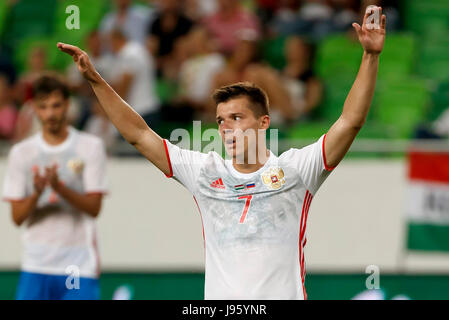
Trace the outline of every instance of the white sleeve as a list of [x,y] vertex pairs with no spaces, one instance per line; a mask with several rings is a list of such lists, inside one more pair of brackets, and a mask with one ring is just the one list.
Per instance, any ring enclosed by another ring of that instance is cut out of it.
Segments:
[[85,193],[107,193],[107,187],[106,170],[107,158],[105,148],[103,142],[99,139],[92,144],[92,148],[85,160],[84,168],[83,173],[83,185]]
[[202,167],[208,154],[195,151],[188,150],[180,148],[172,144],[168,140],[164,140],[165,148],[170,168],[170,173],[167,177],[172,177],[186,187],[189,191],[195,195],[197,186],[196,182],[199,176]]
[[309,191],[314,195],[318,190],[321,185],[326,179],[334,168],[327,167],[324,149],[324,143],[326,135],[323,135],[317,142],[300,149],[291,149],[284,153],[288,163],[290,163],[299,174]]
[[7,167],[3,187],[3,199],[7,201],[24,199],[27,195],[26,192],[27,180],[27,176],[26,169],[23,163],[23,156],[21,157],[17,148],[13,147],[10,152],[8,159]]
[[135,75],[141,72],[141,68],[143,67],[141,61],[141,57],[140,57],[136,54],[127,52],[127,53],[121,56],[118,61],[117,69],[117,73],[121,75],[122,76],[125,74],[130,74]]

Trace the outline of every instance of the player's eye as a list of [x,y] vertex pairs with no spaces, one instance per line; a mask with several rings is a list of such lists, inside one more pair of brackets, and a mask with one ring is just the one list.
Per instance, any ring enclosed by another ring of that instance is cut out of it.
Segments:
[[224,120],[220,119],[218,120],[217,121],[218,125],[220,125],[224,122],[222,121]]
[[238,121],[242,119],[241,118],[240,116],[236,116],[235,115],[234,120]]

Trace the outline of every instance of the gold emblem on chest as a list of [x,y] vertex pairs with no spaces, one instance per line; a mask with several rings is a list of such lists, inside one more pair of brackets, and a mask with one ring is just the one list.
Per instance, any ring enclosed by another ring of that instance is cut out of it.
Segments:
[[82,160],[78,159],[72,159],[67,162],[67,168],[71,170],[74,174],[79,174],[83,171],[84,167],[84,163]]
[[277,190],[281,188],[285,183],[284,172],[282,168],[276,167],[272,167],[267,170],[261,174],[261,178],[264,184],[269,188],[273,190]]

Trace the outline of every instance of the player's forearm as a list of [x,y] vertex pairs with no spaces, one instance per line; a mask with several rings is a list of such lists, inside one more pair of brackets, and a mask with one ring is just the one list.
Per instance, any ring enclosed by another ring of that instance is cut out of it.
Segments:
[[110,120],[122,135],[130,144],[135,145],[138,143],[143,131],[148,130],[148,127],[142,117],[129,106],[112,88],[99,74],[95,81],[89,81],[101,105]]
[[360,129],[365,122],[371,105],[375,89],[379,62],[379,54],[370,54],[365,52],[363,55],[362,62],[356,79],[345,101],[341,118],[348,125],[356,129]]
[[35,211],[40,194],[35,193],[34,194],[22,200],[18,201],[13,201],[11,202],[12,208],[12,216],[13,220],[17,226],[19,226]]
[[93,217],[97,217],[101,209],[101,197],[85,194],[81,194],[71,189],[60,183],[59,183],[57,188],[55,188],[55,191],[70,204],[77,209],[88,214]]

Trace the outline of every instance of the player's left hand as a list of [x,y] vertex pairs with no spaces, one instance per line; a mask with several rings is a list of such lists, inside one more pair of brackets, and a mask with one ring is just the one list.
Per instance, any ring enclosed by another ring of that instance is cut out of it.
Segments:
[[57,190],[60,185],[59,177],[57,172],[58,166],[59,165],[55,164],[50,167],[46,167],[45,170],[46,174],[45,176],[48,182],[52,188],[53,190],[57,191]]
[[360,42],[363,48],[366,53],[375,54],[379,54],[383,50],[386,32],[386,16],[382,14],[382,7],[371,6],[367,8],[363,20],[362,26],[354,22],[352,25],[357,33]]

